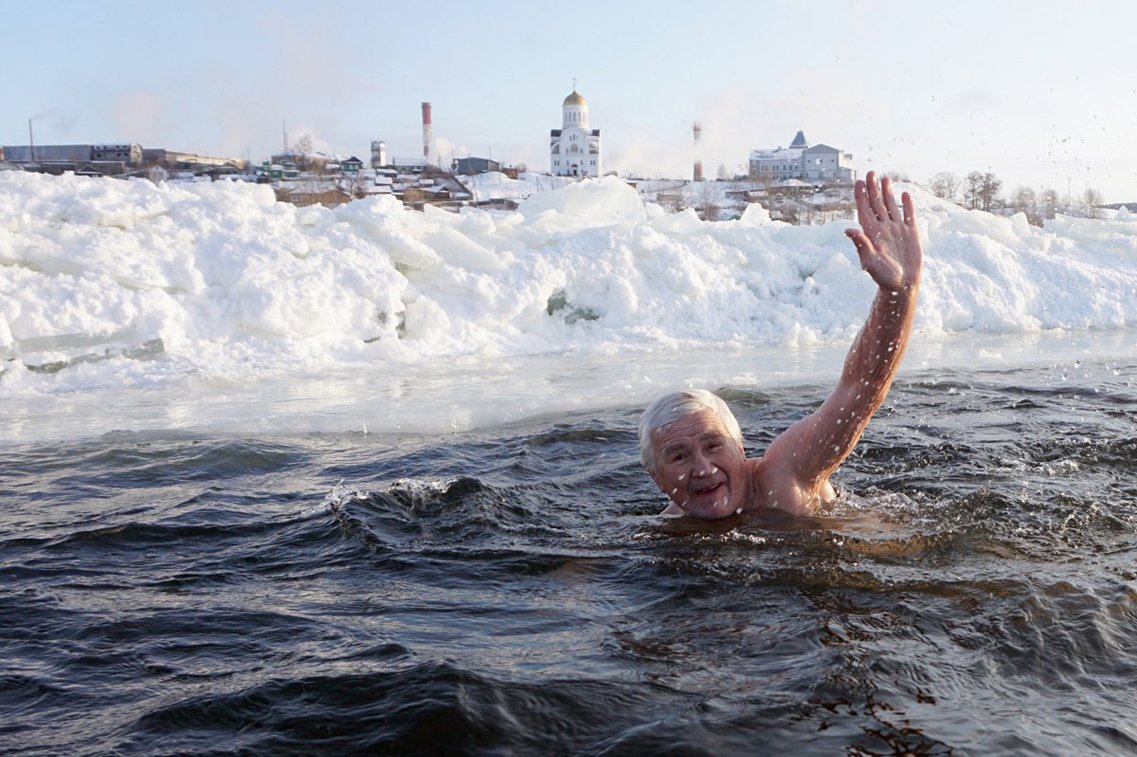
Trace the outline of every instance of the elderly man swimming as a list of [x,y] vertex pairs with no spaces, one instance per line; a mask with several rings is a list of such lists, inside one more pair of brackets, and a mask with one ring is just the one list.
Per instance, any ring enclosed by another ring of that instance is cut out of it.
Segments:
[[866,322],[851,347],[836,389],[815,412],[791,425],[771,442],[763,457],[746,459],[738,422],[721,398],[703,390],[678,392],[656,400],[645,410],[639,429],[642,460],[657,486],[672,501],[663,514],[715,519],[758,508],[777,508],[797,514],[810,514],[837,496],[828,478],[853,449],[874,412],[882,405],[898,368],[909,337],[916,303],[922,262],[922,248],[911,197],[903,192],[899,209],[887,177],[878,182],[873,172],[855,186],[858,228],[845,230],[857,250],[861,265],[879,287]]

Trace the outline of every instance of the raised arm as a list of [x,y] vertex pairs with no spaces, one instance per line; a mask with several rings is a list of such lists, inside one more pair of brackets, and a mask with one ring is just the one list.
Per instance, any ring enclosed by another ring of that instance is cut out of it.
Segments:
[[887,176],[878,184],[874,172],[869,172],[865,180],[856,182],[855,195],[859,228],[845,230],[856,248],[862,267],[879,286],[866,322],[850,349],[837,387],[818,410],[790,427],[772,442],[764,457],[764,483],[768,488],[765,498],[771,505],[799,511],[831,491],[827,479],[854,448],[874,412],[882,405],[898,368],[909,337],[916,304],[922,261],[922,245],[916,225],[912,201],[907,192],[902,195],[902,211],[897,206]]

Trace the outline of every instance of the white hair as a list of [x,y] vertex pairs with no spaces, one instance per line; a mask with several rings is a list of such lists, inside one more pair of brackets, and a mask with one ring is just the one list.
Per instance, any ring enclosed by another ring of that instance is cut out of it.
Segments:
[[680,417],[697,412],[709,412],[717,416],[726,430],[737,443],[742,446],[742,434],[737,420],[725,402],[720,397],[706,390],[685,390],[663,396],[655,400],[645,409],[639,424],[639,437],[642,462],[649,472],[655,472],[655,461],[652,438],[656,431]]

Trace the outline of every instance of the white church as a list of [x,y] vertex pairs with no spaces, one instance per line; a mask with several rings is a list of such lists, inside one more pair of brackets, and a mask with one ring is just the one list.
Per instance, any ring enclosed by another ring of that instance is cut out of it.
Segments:
[[597,177],[601,175],[601,130],[589,128],[587,101],[576,91],[575,85],[573,91],[563,100],[563,117],[562,128],[550,130],[550,161],[551,173],[556,176],[587,177]]

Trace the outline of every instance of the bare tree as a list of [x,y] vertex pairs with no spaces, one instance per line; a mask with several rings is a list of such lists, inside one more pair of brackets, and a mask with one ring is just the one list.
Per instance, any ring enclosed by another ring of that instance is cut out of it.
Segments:
[[1042,226],[1042,217],[1038,207],[1037,197],[1033,188],[1021,186],[1015,190],[1011,200],[1011,207],[1017,212],[1024,213],[1029,223],[1039,226]]
[[1085,214],[1087,218],[1100,218],[1102,214],[1100,206],[1104,199],[1098,190],[1091,188],[1087,188],[1082,195],[1082,203],[1084,207]]
[[983,193],[984,209],[989,211],[1001,206],[1001,200],[999,193],[1002,186],[1002,181],[997,178],[993,173],[987,171],[984,175]]
[[1039,200],[1039,209],[1040,213],[1044,219],[1050,220],[1055,218],[1057,211],[1060,206],[1060,200],[1058,192],[1052,188],[1046,188],[1040,193]]
[[339,189],[355,199],[363,199],[366,195],[366,191],[363,186],[364,182],[358,173],[343,173],[336,179],[336,185]]
[[976,209],[980,207],[983,182],[983,174],[976,171],[972,171],[966,175],[963,193],[964,201],[965,206],[970,209]]
[[298,168],[304,171],[308,171],[312,170],[314,161],[312,159],[314,152],[314,144],[312,136],[306,133],[300,136],[294,143],[291,150],[296,164]]
[[656,192],[655,200],[663,209],[669,213],[676,213],[680,212],[686,208],[683,196],[682,188],[672,190]]
[[695,205],[697,213],[705,220],[710,221],[714,221],[718,220],[719,212],[718,202],[719,198],[715,184],[712,182],[703,182],[700,186]]
[[950,172],[939,172],[932,177],[930,182],[931,190],[935,196],[954,202],[961,185],[961,181],[959,177]]
[[972,171],[965,177],[964,190],[963,194],[966,207],[970,209],[980,209],[988,212],[1001,206],[1001,200],[999,193],[1003,183],[991,172],[981,173],[977,171]]

